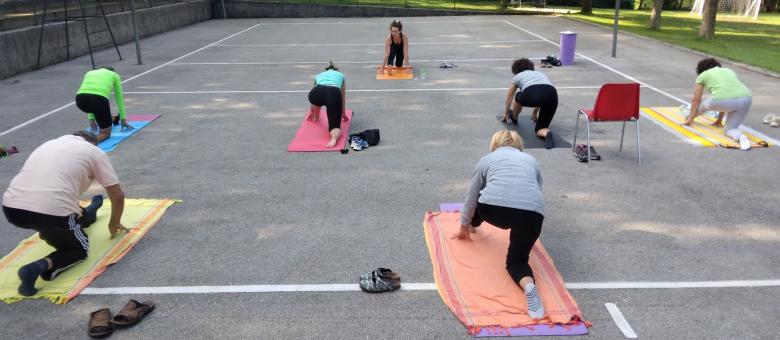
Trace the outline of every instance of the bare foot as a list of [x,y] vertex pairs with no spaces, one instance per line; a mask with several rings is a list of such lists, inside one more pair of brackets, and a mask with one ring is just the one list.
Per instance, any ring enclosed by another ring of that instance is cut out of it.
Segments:
[[331,148],[335,146],[338,138],[333,138],[331,137],[329,141],[326,145],[327,148]]

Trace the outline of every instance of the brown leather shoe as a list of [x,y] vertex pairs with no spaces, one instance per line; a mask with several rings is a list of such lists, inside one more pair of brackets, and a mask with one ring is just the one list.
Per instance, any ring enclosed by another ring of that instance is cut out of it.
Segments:
[[88,323],[88,335],[93,338],[102,338],[111,335],[114,329],[110,322],[111,318],[112,318],[110,310],[108,308],[104,308],[91,313]]

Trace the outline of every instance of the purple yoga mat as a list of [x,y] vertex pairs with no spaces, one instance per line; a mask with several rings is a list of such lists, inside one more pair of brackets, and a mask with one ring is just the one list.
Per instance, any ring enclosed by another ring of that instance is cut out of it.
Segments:
[[440,203],[439,207],[441,212],[459,212],[463,209],[464,205],[464,203]]
[[582,322],[570,326],[564,327],[560,325],[551,326],[545,325],[537,325],[532,328],[526,327],[503,329],[484,328],[478,333],[473,336],[476,337],[488,337],[511,336],[556,336],[579,335],[583,335],[588,334],[588,327]]

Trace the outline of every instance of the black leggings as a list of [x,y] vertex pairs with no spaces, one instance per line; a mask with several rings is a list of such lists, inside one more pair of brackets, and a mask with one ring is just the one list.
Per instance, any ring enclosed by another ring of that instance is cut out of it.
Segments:
[[112,124],[112,118],[110,110],[109,100],[102,96],[94,94],[87,94],[84,93],[76,95],[76,104],[79,109],[84,112],[93,114],[100,129],[110,128]]
[[536,122],[535,131],[538,131],[545,128],[549,128],[549,126],[557,109],[558,103],[558,98],[557,91],[554,86],[547,84],[531,85],[515,95],[515,101],[524,107],[540,108]]
[[316,85],[310,92],[308,97],[310,104],[317,106],[325,106],[327,109],[329,131],[341,127],[341,117],[343,109],[342,95],[340,88],[332,86],[320,85]]
[[520,279],[526,276],[533,277],[532,269],[528,263],[530,252],[534,244],[540,235],[544,216],[536,212],[525,210],[478,203],[471,225],[477,228],[484,221],[502,229],[510,229],[510,240],[506,262],[506,268],[515,283],[519,283]]
[[35,230],[39,233],[39,237],[56,250],[47,256],[52,262],[52,267],[40,276],[45,280],[51,280],[66,269],[86,259],[89,247],[88,235],[82,230],[92,225],[96,218],[94,214],[88,216],[86,210],[82,209],[82,217],[80,218],[74,213],[67,216],[56,216],[3,206],[3,212],[10,223],[20,228]]
[[[404,54],[402,45],[391,44],[387,62],[387,65],[391,65],[395,64],[395,66],[399,67],[403,66]],[[394,58],[396,60],[393,62]]]

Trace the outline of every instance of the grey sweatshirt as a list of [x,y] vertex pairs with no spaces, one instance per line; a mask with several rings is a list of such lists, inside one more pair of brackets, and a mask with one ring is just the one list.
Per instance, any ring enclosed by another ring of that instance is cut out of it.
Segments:
[[513,147],[501,147],[481,158],[477,164],[472,176],[470,188],[466,195],[465,204],[461,214],[461,224],[470,225],[478,202],[491,205],[533,211],[544,216],[544,205],[542,191],[542,179],[537,160],[532,156]]

